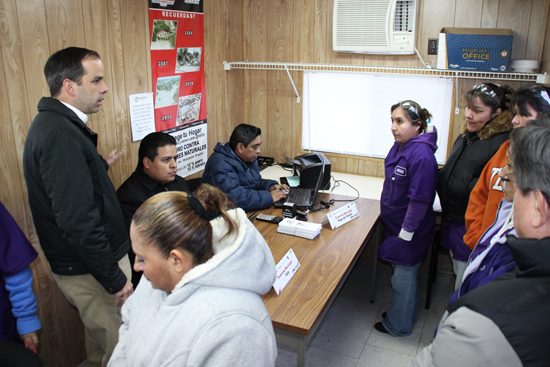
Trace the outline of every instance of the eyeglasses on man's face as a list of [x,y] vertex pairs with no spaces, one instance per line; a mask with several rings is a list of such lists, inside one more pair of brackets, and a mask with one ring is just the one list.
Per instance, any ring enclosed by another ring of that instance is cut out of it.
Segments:
[[508,174],[501,178],[502,181],[504,182],[508,182],[515,183],[515,179],[511,177],[515,176],[513,175],[515,174],[512,173]]
[[513,185],[515,185],[515,181],[514,174],[512,173],[510,173],[501,178],[501,179],[503,183],[503,190],[506,190],[506,186],[508,182],[509,183]]

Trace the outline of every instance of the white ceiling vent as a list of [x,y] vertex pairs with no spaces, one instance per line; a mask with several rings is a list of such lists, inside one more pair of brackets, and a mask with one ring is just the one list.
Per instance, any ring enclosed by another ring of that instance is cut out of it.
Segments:
[[333,51],[338,52],[391,54],[415,54],[416,22],[416,0],[335,0],[334,5],[333,32]]

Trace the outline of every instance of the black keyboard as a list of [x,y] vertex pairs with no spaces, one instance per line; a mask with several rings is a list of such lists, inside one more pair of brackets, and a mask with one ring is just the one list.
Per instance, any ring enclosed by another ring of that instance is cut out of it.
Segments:
[[295,203],[299,209],[310,208],[313,204],[313,198],[316,192],[312,189],[291,188],[287,197],[280,200],[274,203],[274,207],[278,208],[282,208],[283,204],[287,202]]
[[287,197],[286,201],[293,203],[297,203],[298,205],[304,203],[309,203],[313,194],[313,190],[293,190],[291,189]]

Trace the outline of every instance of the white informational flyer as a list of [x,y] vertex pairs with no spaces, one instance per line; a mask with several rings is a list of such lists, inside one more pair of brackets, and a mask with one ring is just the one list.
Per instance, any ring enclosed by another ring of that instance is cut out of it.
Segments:
[[130,108],[130,115],[133,141],[137,141],[141,140],[150,133],[155,132],[155,121],[153,101],[153,93],[143,93],[141,94],[134,94],[129,96]]
[[330,223],[331,229],[335,229],[340,226],[351,221],[359,216],[359,213],[354,202],[352,202],[327,214],[327,217]]
[[186,177],[195,173],[203,169],[208,158],[207,139],[207,124],[206,120],[201,120],[193,122],[164,131],[174,137],[176,141],[176,145],[178,156],[177,161],[178,163],[177,174],[182,177]]
[[291,248],[279,262],[276,266],[276,270],[277,276],[275,281],[273,287],[277,295],[280,295],[281,292],[299,268],[300,264],[295,254]]

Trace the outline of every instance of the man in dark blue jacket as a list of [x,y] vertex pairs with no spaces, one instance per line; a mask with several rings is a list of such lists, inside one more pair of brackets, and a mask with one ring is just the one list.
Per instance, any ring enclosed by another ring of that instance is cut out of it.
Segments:
[[25,179],[28,187],[29,202],[40,244],[51,267],[55,281],[69,302],[77,308],[86,330],[86,349],[90,366],[98,367],[106,365],[117,342],[120,323],[117,310],[132,293],[130,264],[127,255],[130,243],[123,216],[114,187],[106,170],[122,153],[114,150],[105,159],[97,152],[97,135],[86,126],[89,114],[99,112],[108,89],[104,81],[104,66],[97,52],[82,48],[70,47],[52,54],[46,63],[44,71],[52,97],[43,97],[38,104],[38,113],[29,130],[25,144],[23,159]]
[[236,205],[246,211],[268,208],[276,201],[287,196],[282,190],[289,190],[288,185],[279,185],[277,181],[262,179],[259,170],[257,159],[261,152],[260,148],[261,142],[261,129],[247,124],[240,124],[234,130],[227,144],[218,143],[214,149],[214,152],[207,161],[202,178],[202,183],[206,183],[217,187],[227,194]]

